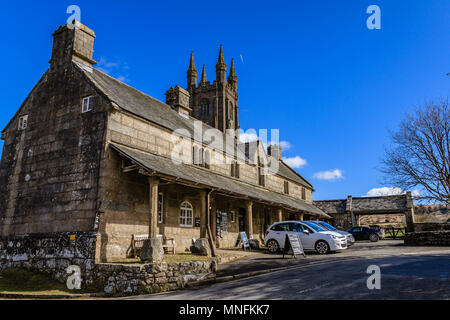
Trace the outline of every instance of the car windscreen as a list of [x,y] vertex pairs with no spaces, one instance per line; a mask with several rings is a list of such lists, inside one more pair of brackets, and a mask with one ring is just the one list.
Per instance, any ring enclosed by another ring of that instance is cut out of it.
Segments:
[[315,231],[327,231],[326,229],[320,226],[313,223],[307,222],[302,222],[305,224],[310,227]]
[[336,228],[332,226],[325,222],[319,222],[318,224],[322,227],[329,230],[333,231],[337,229]]

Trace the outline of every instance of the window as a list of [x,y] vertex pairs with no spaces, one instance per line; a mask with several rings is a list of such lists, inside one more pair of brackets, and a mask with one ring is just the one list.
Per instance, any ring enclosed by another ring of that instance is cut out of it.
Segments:
[[265,185],[265,181],[264,168],[259,168],[259,185],[264,187]]
[[284,181],[284,192],[285,194],[289,194],[289,183],[288,181]]
[[183,202],[181,205],[180,212],[180,226],[188,227],[192,227],[193,225],[193,208],[191,204],[187,202]]
[[306,190],[303,186],[302,189],[302,196],[301,194],[302,200],[306,200]]
[[238,162],[236,160],[235,162],[231,164],[231,176],[237,178],[241,177],[240,176],[240,166]]
[[93,107],[93,103],[94,97],[92,96],[87,97],[83,98],[82,105],[82,113],[85,113],[91,111]]
[[161,193],[159,193],[158,198],[158,223],[162,224],[163,222],[163,207],[164,209],[163,200],[163,194]]
[[200,117],[203,119],[209,118],[209,102],[207,100],[203,100],[200,109]]
[[209,150],[205,150],[204,155],[204,166],[206,169],[210,169],[210,152]]
[[195,146],[193,148],[193,163],[194,165],[198,165],[199,163],[199,155],[198,148],[199,147]]
[[303,232],[303,228],[301,224],[295,223],[293,226],[293,231],[296,232]]
[[282,224],[278,224],[272,227],[271,230],[276,231],[292,231],[292,224],[288,223],[280,223]]
[[18,129],[19,130],[25,130],[27,128],[28,116],[29,115],[24,115],[19,118]]
[[231,102],[228,102],[228,118],[229,120],[233,120],[234,118],[233,106]]
[[235,212],[233,211],[230,212],[231,222],[235,222],[236,221],[235,218],[236,220]]

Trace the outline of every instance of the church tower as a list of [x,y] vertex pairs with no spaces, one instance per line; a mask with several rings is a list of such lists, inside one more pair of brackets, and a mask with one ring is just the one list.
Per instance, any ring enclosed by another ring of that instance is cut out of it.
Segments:
[[[192,111],[190,113],[191,116],[204,122],[213,127],[225,132],[230,129],[238,135],[239,126],[238,115],[237,77],[235,71],[234,61],[232,58],[229,74],[227,80],[227,66],[225,63],[222,45],[221,44],[219,51],[218,61],[216,65],[216,78],[213,82],[207,81],[206,72],[206,67],[204,64],[200,81],[197,85],[197,72],[195,68],[194,56],[191,52],[189,67],[187,73],[187,91],[189,94],[189,106]],[[173,99],[168,99],[166,103],[173,101]]]

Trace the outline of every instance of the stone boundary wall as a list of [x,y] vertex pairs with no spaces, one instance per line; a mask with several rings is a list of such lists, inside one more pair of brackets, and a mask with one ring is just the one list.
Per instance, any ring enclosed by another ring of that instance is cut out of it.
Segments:
[[97,264],[92,276],[96,279],[96,287],[100,286],[105,293],[110,296],[115,296],[145,294],[161,292],[179,289],[184,287],[187,283],[207,279],[213,278],[217,269],[217,263],[214,259],[210,261],[196,261],[177,263],[133,264],[135,265],[117,264]]
[[92,289],[98,292],[102,291],[111,296],[130,295],[162,292],[182,288],[189,282],[207,279],[215,276],[217,265],[217,260],[174,263],[137,264],[95,264],[96,232],[76,232],[74,233],[59,233],[37,234],[18,236],[13,236],[0,240],[0,271],[12,268],[17,268],[50,273],[55,280],[65,283],[70,275],[66,271],[67,267],[74,265],[80,267],[83,289]]
[[423,232],[417,232],[407,233],[404,241],[405,245],[414,246],[450,246],[450,231],[427,231]]
[[[11,268],[23,268],[49,272],[54,279],[65,282],[69,275],[66,272],[67,267],[71,265],[79,266],[82,274],[90,275],[95,266],[95,258],[96,236],[96,232],[75,232],[73,233],[51,233],[33,234],[18,236],[12,236],[0,239],[0,271]],[[87,286],[93,285],[93,279],[87,276],[83,284]]]
[[430,231],[450,231],[450,223],[415,223],[414,226],[414,230],[415,232]]

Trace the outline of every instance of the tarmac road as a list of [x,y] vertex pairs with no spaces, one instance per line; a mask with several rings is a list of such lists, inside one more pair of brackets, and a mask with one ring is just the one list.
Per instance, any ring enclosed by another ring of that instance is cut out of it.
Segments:
[[[181,300],[206,300],[249,299],[253,300],[266,299],[281,299],[285,300],[306,299],[450,299],[450,251],[432,251],[428,254],[416,252],[401,255],[381,257],[363,257],[358,260],[341,261],[333,262],[328,261],[318,262],[320,264],[299,266],[292,269],[272,273],[196,289],[192,289],[163,294],[134,297],[131,299],[148,300],[158,299]],[[369,265],[376,265],[380,267],[381,273],[381,289],[368,290],[367,285],[367,280],[370,275],[366,273]]]

